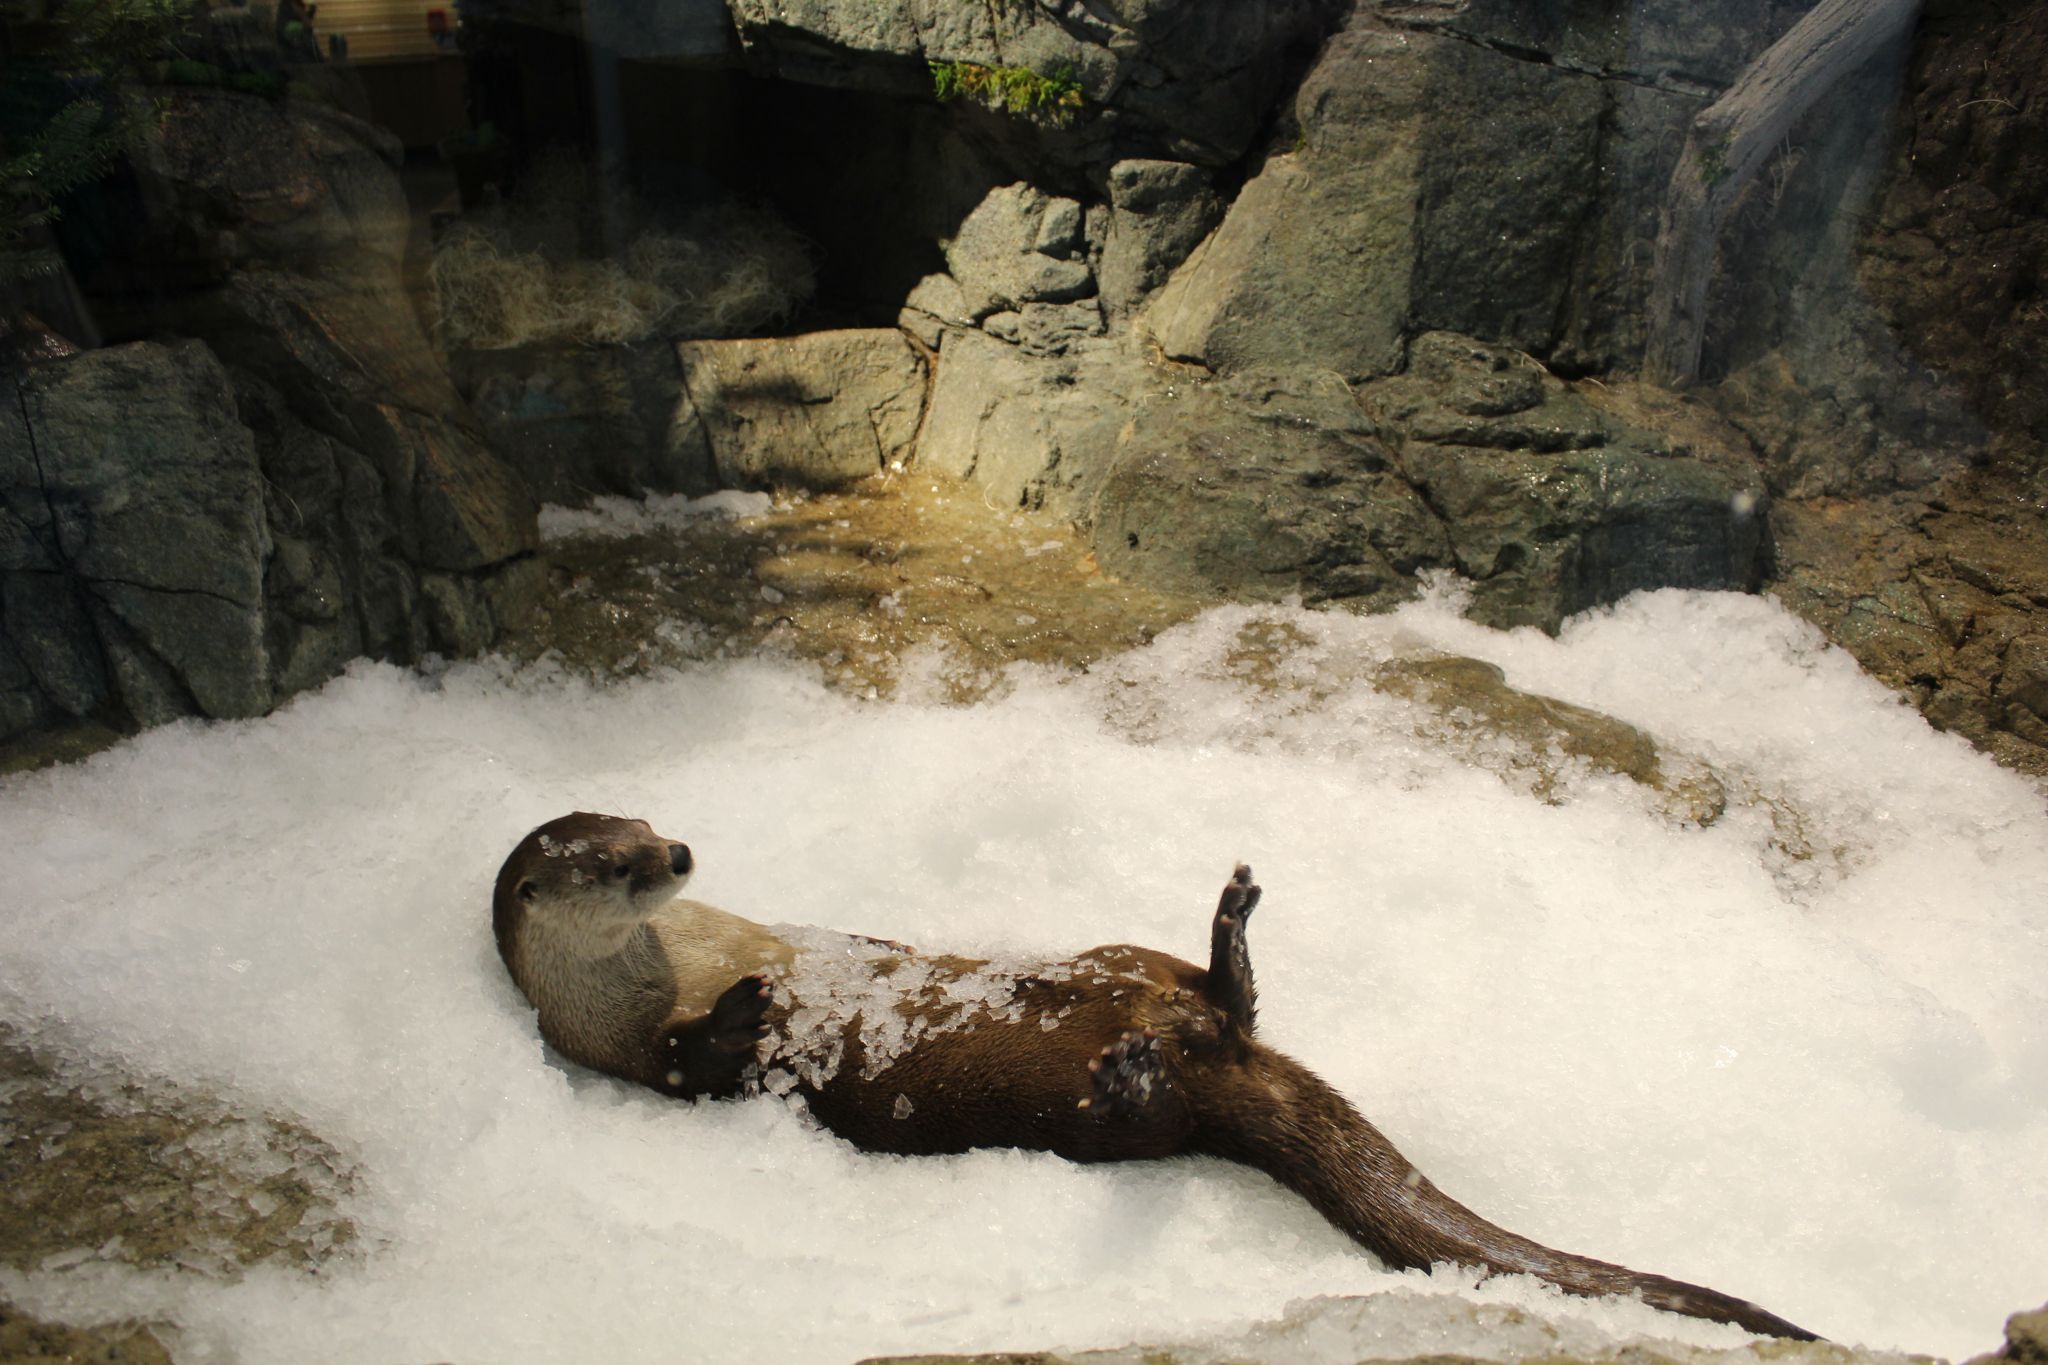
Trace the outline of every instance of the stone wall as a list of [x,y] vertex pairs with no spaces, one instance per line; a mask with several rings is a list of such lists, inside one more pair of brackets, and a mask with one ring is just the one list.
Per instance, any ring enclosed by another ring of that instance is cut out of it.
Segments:
[[479,428],[428,346],[400,277],[410,218],[394,172],[399,149],[370,125],[320,104],[189,89],[167,96],[160,128],[131,171],[105,187],[108,212],[127,215],[124,248],[81,272],[86,295],[117,344],[33,365],[6,377],[0,420],[0,744],[88,719],[121,730],[187,715],[248,717],[334,675],[352,658],[475,652],[527,608],[537,587],[535,505],[523,482],[484,447]]

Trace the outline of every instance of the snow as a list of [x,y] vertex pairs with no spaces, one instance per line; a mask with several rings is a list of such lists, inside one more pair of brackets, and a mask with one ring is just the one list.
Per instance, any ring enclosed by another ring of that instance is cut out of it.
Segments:
[[[1744,1334],[1623,1303],[1567,1300],[1530,1281],[1386,1272],[1297,1200],[1254,1172],[1197,1159],[1087,1168],[1024,1152],[904,1160],[857,1153],[780,1100],[680,1105],[551,1058],[494,953],[487,904],[497,863],[536,824],[577,807],[642,816],[696,853],[691,895],[760,921],[811,924],[1011,962],[1127,940],[1201,959],[1217,890],[1242,859],[1266,889],[1250,931],[1265,1036],[1339,1085],[1438,1185],[1504,1226],[1557,1246],[1735,1292],[1836,1340],[1960,1357],[1995,1346],[2003,1315],[2038,1301],[2048,1252],[2048,821],[2038,789],[1938,733],[1781,609],[1753,597],[1659,592],[1573,622],[1558,639],[1468,624],[1448,592],[1379,619],[1278,608],[1217,610],[1077,679],[1019,669],[1007,694],[972,708],[847,699],[792,662],[743,659],[599,687],[553,670],[482,661],[427,677],[368,663],[264,721],[162,727],[86,763],[0,782],[8,909],[0,918],[0,1009],[71,1073],[155,1076],[322,1134],[349,1167],[330,1190],[360,1235],[319,1270],[139,1271],[100,1247],[0,1276],[0,1294],[45,1317],[169,1316],[184,1360],[851,1360],[868,1353],[1197,1342],[1194,1352],[1309,1361],[1452,1350],[1533,1354],[1644,1337],[1729,1348]],[[1491,659],[1516,686],[1602,709],[1713,765],[1735,797],[1725,817],[1699,828],[1624,778],[1576,770],[1547,801],[1500,777],[1416,707],[1367,685],[1374,663],[1419,648]],[[1229,663],[1244,627],[1283,623],[1303,639],[1262,691]],[[1317,1295],[1373,1296],[1254,1327]]]

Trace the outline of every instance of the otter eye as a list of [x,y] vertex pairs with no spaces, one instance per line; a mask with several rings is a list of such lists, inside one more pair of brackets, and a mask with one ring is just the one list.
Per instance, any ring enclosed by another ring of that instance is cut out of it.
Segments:
[[626,878],[630,875],[630,869],[626,864],[622,863],[614,867],[612,874],[615,880],[622,880]]
[[522,880],[516,888],[516,894],[521,901],[530,902],[535,898],[537,891],[535,884],[530,880]]

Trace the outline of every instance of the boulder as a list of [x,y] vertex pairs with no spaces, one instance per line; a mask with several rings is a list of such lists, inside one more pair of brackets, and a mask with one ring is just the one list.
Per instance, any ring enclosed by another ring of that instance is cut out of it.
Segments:
[[1521,355],[1464,337],[1438,333],[1417,338],[1411,372],[1362,389],[1361,404],[1398,444],[1404,475],[1445,523],[1456,570],[1475,584],[1472,617],[1495,626],[1535,625],[1554,631],[1564,617],[1648,587],[1756,590],[1763,574],[1767,501],[1761,480],[1749,463],[1734,452],[1695,451],[1597,408]]
[[875,474],[910,455],[925,405],[925,365],[916,348],[896,329],[847,329],[782,338],[682,342],[677,347],[684,393],[674,440],[680,448],[695,428],[723,486],[755,488],[791,485],[819,489],[839,488]]
[[1417,340],[1413,372],[1355,389],[1329,370],[1244,373],[1144,397],[1090,486],[1091,537],[1104,568],[1171,589],[1271,600],[1293,595],[1384,609],[1412,595],[1419,571],[1448,567],[1473,582],[1473,618],[1497,626],[1534,625],[1554,631],[1566,616],[1644,587],[1755,588],[1761,579],[1765,533],[1763,489],[1753,470],[1725,451],[1694,452],[1597,408],[1516,354],[1460,337],[1433,333]]
[[979,330],[948,331],[940,348],[928,416],[916,450],[919,468],[977,484],[988,500],[1000,506],[1041,508],[1068,515],[1080,513],[1086,501],[1084,482],[1105,465],[1134,406],[1155,381],[1143,366],[1131,361],[1118,346],[1086,341],[1055,357],[1037,356]]
[[1181,162],[1129,159],[1114,164],[1108,172],[1109,213],[1097,271],[1103,305],[1117,315],[1127,314],[1158,288],[1220,221],[1224,208],[1203,168]]
[[0,740],[88,715],[122,728],[187,715],[250,716],[330,677],[362,653],[412,661],[431,651],[474,652],[533,607],[540,573],[535,505],[522,479],[484,448],[478,427],[427,343],[400,275],[410,218],[396,174],[397,145],[371,126],[316,104],[186,89],[167,96],[151,141],[135,155],[143,199],[118,250],[80,279],[110,329],[197,337],[175,344],[139,343],[34,365],[20,381],[27,417],[4,422],[9,516],[1,525]]
[[1185,386],[1142,403],[1123,432],[1090,506],[1091,537],[1104,569],[1170,590],[1271,600],[1299,595],[1313,601],[1340,599],[1370,608],[1388,608],[1412,595],[1414,573],[1451,562],[1445,530],[1404,479],[1337,374],[1307,371]]
[[[1315,39],[1335,6],[1324,0],[1120,0],[1116,5],[962,5],[946,0],[728,0],[733,28],[750,69],[790,80],[899,94],[930,95],[929,62],[967,63],[986,68],[1022,68],[1047,76],[1068,72],[1081,85],[1090,135],[1047,150],[1093,160],[1105,145],[1212,166],[1228,165],[1249,150],[1299,48]],[[622,47],[621,56],[657,57],[674,54]]]
[[1081,213],[1076,201],[1049,197],[1033,186],[1022,182],[994,188],[961,224],[954,235],[940,243],[952,278],[962,293],[959,308],[971,322],[1031,303],[1066,303],[1094,294],[1093,276],[1086,262],[1080,259]]
[[265,644],[264,571],[270,548],[262,475],[249,431],[240,425],[227,371],[204,345],[190,341],[167,345],[140,343],[87,353],[32,369],[18,380],[18,401],[0,421],[0,499],[9,533],[0,549],[0,629],[16,662],[11,693],[22,697],[24,671],[47,706],[13,704],[17,723],[54,710],[78,719],[116,705],[146,724],[189,712],[233,718],[261,714],[275,698]]
[[[1657,3],[1627,13],[1486,2],[1436,6],[1360,6],[1317,57],[1292,101],[1293,144],[1263,159],[1211,238],[1180,267],[1139,319],[1168,355],[1219,370],[1324,367],[1356,380],[1398,372],[1404,338],[1441,329],[1490,338],[1582,372],[1635,366],[1644,341],[1642,317],[1659,211],[1691,119],[1807,7],[1784,0],[1732,0],[1699,7]],[[1822,238],[1821,222],[1784,216],[1775,229],[1793,245],[1749,274],[1761,296],[1793,296],[1805,281],[1801,256]],[[1850,164],[1849,152],[1819,146],[1830,124],[1843,124],[1843,148],[1882,143],[1867,124],[1833,110],[1799,141],[1833,173]],[[1884,107],[1883,94],[1858,90],[1859,118]],[[1105,297],[1119,297],[1105,262]],[[1748,215],[1772,222],[1774,203]]]
[[700,428],[676,420],[682,379],[671,346],[529,346],[457,353],[450,358],[454,381],[480,422],[485,447],[517,472],[544,503],[582,504],[597,494],[637,495],[649,491],[703,494],[719,486]]
[[1419,165],[1427,70],[1407,35],[1368,25],[1334,37],[1295,101],[1303,132],[1301,150],[1270,158],[1232,203],[1221,224],[1155,296],[1137,323],[1167,355],[1226,373],[1245,369],[1325,369],[1353,379],[1398,371],[1411,307]]

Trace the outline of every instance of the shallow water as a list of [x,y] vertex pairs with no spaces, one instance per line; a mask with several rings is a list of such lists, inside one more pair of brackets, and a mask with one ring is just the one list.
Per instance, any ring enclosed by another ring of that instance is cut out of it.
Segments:
[[[1383,1294],[1328,1349],[1386,1356],[1453,1348],[1482,1322],[1472,1304],[1521,1306],[1580,1345],[1641,1335],[1732,1346],[1743,1334],[1618,1303],[1567,1302],[1528,1282],[1387,1273],[1262,1176],[1204,1160],[1090,1169],[1012,1151],[917,1161],[857,1154],[778,1101],[678,1106],[551,1059],[494,955],[486,906],[495,865],[530,826],[573,807],[640,814],[698,855],[690,894],[761,920],[812,923],[963,952],[1049,954],[1127,940],[1199,957],[1218,886],[1241,858],[1267,888],[1252,934],[1266,1035],[1345,1089],[1436,1183],[1501,1224],[1554,1245],[1713,1285],[1839,1340],[1960,1357],[1995,1345],[2004,1314],[2037,1300],[2048,1253],[2048,821],[2039,790],[1927,726],[1789,615],[1758,598],[1659,592],[1575,622],[1558,639],[1472,627],[1444,592],[1386,618],[1247,608],[1215,610],[1081,676],[1022,669],[974,707],[948,705],[934,666],[872,703],[825,688],[814,665],[744,658],[597,685],[544,666],[460,665],[433,679],[368,664],[262,722],[167,726],[81,764],[0,783],[11,911],[0,923],[0,1009],[64,1067],[164,1078],[310,1127],[346,1161],[356,1241],[313,1272],[265,1265],[241,1277],[131,1267],[92,1250],[0,1276],[0,1293],[42,1316],[168,1315],[184,1360],[848,1360],[867,1353],[1224,1340],[1308,1295]],[[1546,800],[1500,777],[1426,711],[1369,685],[1378,661],[1429,648],[1493,660],[1516,686],[1609,711],[1713,767],[1734,795],[1726,815],[1701,828],[1625,778],[1571,767]],[[1292,644],[1253,676],[1232,661],[1251,627],[1282,621]]]

